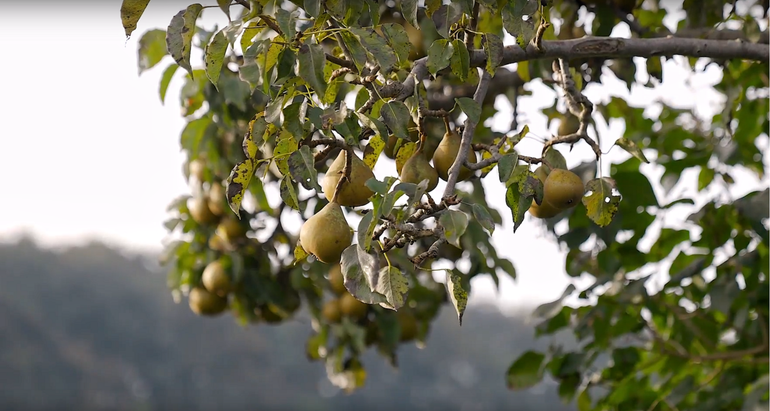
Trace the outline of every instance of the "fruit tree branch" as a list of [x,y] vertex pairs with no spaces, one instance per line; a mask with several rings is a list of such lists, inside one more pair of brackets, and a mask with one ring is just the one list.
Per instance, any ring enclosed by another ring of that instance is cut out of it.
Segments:
[[[453,195],[460,171],[468,156],[470,149],[477,122],[467,117],[465,123],[462,135],[461,145],[454,162],[448,171],[448,178],[444,193],[442,198],[448,198]],[[485,69],[479,69],[480,74],[480,78],[473,100],[481,106],[488,89],[489,84],[492,76]]]
[[[675,37],[671,36],[662,38],[637,38],[589,37],[567,40],[542,41],[541,47],[544,51],[539,51],[531,44],[525,50],[516,45],[511,45],[504,48],[502,65],[532,60],[561,58],[569,60],[601,57],[610,58],[620,58],[666,56],[679,55],[689,57],[697,57],[719,59],[739,59],[766,62],[770,59],[770,50],[766,44],[751,43],[738,40],[719,40]],[[428,78],[427,57],[415,61],[410,76],[404,81],[399,100],[404,100],[413,93],[415,81],[421,81]],[[483,50],[469,50],[471,67],[480,67],[485,65],[486,57]]]

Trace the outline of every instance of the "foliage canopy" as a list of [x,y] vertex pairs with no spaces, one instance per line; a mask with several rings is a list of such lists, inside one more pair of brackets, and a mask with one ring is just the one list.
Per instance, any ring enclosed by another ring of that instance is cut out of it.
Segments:
[[[213,5],[192,4],[172,18],[167,28],[146,31],[139,40],[139,74],[172,57],[159,86],[162,101],[179,67],[184,69],[180,103],[187,122],[179,142],[189,158],[185,170],[193,194],[172,202],[166,227],[175,237],[163,257],[170,267],[169,284],[176,296],[203,289],[202,273],[213,262],[225,270],[228,288],[211,289],[212,315],[228,310],[244,324],[285,322],[305,303],[313,318],[306,356],[325,363],[330,381],[350,392],[365,383],[366,373],[359,355],[372,346],[395,366],[399,344],[424,340],[441,304],[453,304],[461,324],[473,276],[516,276],[510,253],[500,253],[489,238],[510,212],[514,232],[523,224],[538,224],[537,215],[558,242],[569,249],[564,266],[570,276],[594,279],[592,286],[579,290],[570,285],[561,299],[537,308],[539,336],[570,328],[581,345],[574,352],[555,345],[546,352],[529,351],[513,361],[505,381],[511,389],[528,388],[548,375],[559,383],[559,395],[582,410],[639,409],[656,410],[749,409],[768,397],[768,191],[752,191],[735,199],[731,194],[738,178],[764,179],[764,153],[758,148],[768,140],[767,2],[684,1],[686,17],[668,29],[666,5],[657,1],[407,0],[259,0],[224,2]],[[696,73],[716,65],[723,75],[715,89],[726,97],[723,109],[709,119],[688,108],[657,102],[657,115],[631,105],[611,89],[609,102],[591,102],[582,92],[612,75],[632,88],[656,86],[666,74],[663,63],[673,58]],[[541,152],[525,154],[518,148],[524,139],[538,140],[517,117],[518,102],[534,82],[555,89],[557,97],[542,113],[559,126],[557,135],[543,141]],[[343,238],[350,227],[352,246],[323,253],[330,265],[315,260],[298,242],[299,230],[289,227],[291,219],[307,220],[328,209],[312,249]],[[132,33],[149,1],[124,0],[121,15],[127,36]],[[626,132],[609,146],[598,138],[596,125],[624,121]],[[227,15],[225,27],[200,27],[200,16],[214,7]],[[494,119],[501,100],[513,107],[512,125],[503,133]],[[567,169],[573,146],[588,147],[596,157]],[[602,159],[616,145],[631,155],[603,170]],[[610,37],[619,24],[631,30],[630,38]],[[430,268],[438,261],[453,263],[439,276]],[[440,193],[430,178],[433,169],[442,181]],[[194,47],[204,56],[198,65],[192,61]],[[425,156],[418,171],[408,161]],[[567,297],[577,298],[579,304],[562,304]],[[516,43],[504,45],[508,34]]]

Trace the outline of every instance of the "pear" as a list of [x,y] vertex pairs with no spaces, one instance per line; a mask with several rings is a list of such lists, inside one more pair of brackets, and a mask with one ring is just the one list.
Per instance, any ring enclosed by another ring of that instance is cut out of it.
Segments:
[[534,198],[530,207],[528,211],[533,216],[537,218],[550,218],[554,217],[562,211],[564,211],[553,206],[549,203],[544,200],[541,205],[536,204]]
[[203,271],[201,279],[204,287],[210,292],[223,296],[230,292],[232,287],[232,283],[229,275],[225,269],[221,261],[215,260],[208,264]]
[[225,311],[228,302],[227,298],[223,297],[209,291],[202,287],[196,287],[191,289],[188,296],[188,301],[190,309],[196,314],[202,316],[215,316]]
[[[448,172],[455,160],[459,151],[461,143],[461,137],[456,131],[447,131],[435,151],[432,158],[434,166],[440,178],[446,182],[448,179]],[[462,181],[467,179],[475,172],[463,166],[461,170],[457,181]],[[468,159],[469,163],[474,163],[477,161],[475,152],[471,150],[468,155]]]
[[558,209],[563,210],[574,207],[580,202],[585,193],[585,187],[580,177],[571,171],[562,169],[554,169],[549,173],[544,185],[544,197],[543,204],[548,204]]
[[307,220],[302,226],[300,230],[299,240],[303,249],[308,253],[312,254],[320,261],[327,264],[339,263],[343,251],[352,244],[352,240],[353,234],[347,222],[341,207],[338,203],[330,202],[316,214]]
[[540,180],[544,185],[549,172],[547,169],[545,165],[536,168],[534,173]]
[[400,178],[402,182],[418,184],[424,180],[428,179],[428,186],[427,191],[429,192],[436,188],[438,181],[438,173],[430,164],[423,153],[422,149],[419,149],[405,162],[400,172]]
[[558,135],[562,136],[576,133],[579,130],[580,120],[575,116],[568,113],[561,117],[561,121],[558,128]]
[[[352,168],[349,181],[345,182],[338,195],[335,201],[340,205],[350,207],[355,207],[364,205],[368,203],[370,198],[374,193],[365,184],[370,178],[374,178],[374,174],[371,170],[359,157],[354,154],[351,163]],[[338,182],[343,175],[347,154],[347,150],[342,150],[336,159],[330,166],[321,182],[321,186],[328,201],[332,201]]]

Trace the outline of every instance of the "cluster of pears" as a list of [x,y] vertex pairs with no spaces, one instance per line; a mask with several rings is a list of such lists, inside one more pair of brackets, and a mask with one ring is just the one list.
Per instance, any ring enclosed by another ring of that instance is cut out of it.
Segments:
[[[422,136],[417,149],[407,161],[398,169],[399,177],[402,182],[418,184],[424,180],[428,180],[428,186],[427,191],[431,191],[436,188],[439,178],[445,181],[448,180],[449,171],[459,153],[462,139],[458,133],[447,126],[447,130],[432,156],[433,165],[432,167],[422,149],[425,144],[425,135]],[[466,167],[462,165],[457,181],[462,181],[466,180],[472,176],[474,172]],[[472,149],[468,155],[468,161],[474,164],[477,160],[476,154]]]
[[544,157],[548,159],[550,166],[543,164],[536,169],[535,173],[544,185],[543,202],[539,205],[533,200],[529,210],[530,214],[538,218],[551,218],[568,209],[574,207],[580,202],[585,193],[585,188],[582,180],[578,175],[571,171],[566,169],[566,161],[561,153],[551,147]]
[[[333,298],[329,300],[323,305],[321,313],[322,317],[328,322],[333,324],[341,322],[343,318],[347,318],[354,322],[360,322],[365,321],[368,317],[370,306],[360,301],[348,292],[344,285],[344,278],[339,264],[335,264],[329,272],[329,288],[332,293]],[[405,342],[414,340],[418,333],[418,325],[417,320],[413,313],[406,307],[396,311],[396,314],[400,328],[400,341]],[[373,343],[376,338],[377,330],[377,326],[376,321],[367,321],[367,343]]]
[[212,226],[216,225],[215,234],[209,238],[209,248],[216,251],[228,251],[233,249],[233,247],[246,237],[248,230],[247,222],[240,220],[229,212],[224,191],[224,186],[220,183],[212,183],[210,188],[202,194],[193,196],[187,203],[190,217],[198,224],[204,226]]
[[218,260],[214,260],[204,268],[201,279],[201,285],[191,289],[188,296],[189,307],[195,314],[203,316],[214,316],[220,314],[226,310],[228,305],[228,295],[233,289],[233,283],[222,261]]

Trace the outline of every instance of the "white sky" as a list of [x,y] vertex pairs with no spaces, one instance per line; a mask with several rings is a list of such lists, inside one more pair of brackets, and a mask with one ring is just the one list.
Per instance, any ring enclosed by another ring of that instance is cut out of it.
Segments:
[[[51,246],[70,245],[96,239],[133,249],[158,250],[166,232],[161,223],[166,219],[166,205],[176,196],[189,192],[183,177],[179,135],[185,123],[178,105],[181,69],[169,89],[165,106],[160,103],[158,93],[159,77],[169,58],[139,78],[136,63],[137,41],[146,30],[166,27],[170,18],[190,1],[151,1],[133,37],[126,43],[119,16],[120,0],[71,5],[46,4],[47,11],[40,14],[35,2],[4,6],[0,16],[0,46],[5,64],[0,65],[2,88],[0,134],[0,240],[13,240],[23,233],[32,233],[41,244]],[[526,220],[514,236],[497,178],[493,174],[486,184],[491,195],[498,196],[506,226],[497,229],[494,238],[499,253],[510,256],[519,273],[516,282],[501,277],[500,303],[508,309],[556,299],[569,282],[563,267],[565,251],[544,236],[544,229],[536,222]],[[656,114],[652,101],[659,97],[682,108],[697,104],[698,112],[708,116],[720,109],[721,97],[711,86],[721,79],[716,69],[694,77],[674,64],[666,64],[666,91],[641,89],[634,92],[633,105],[650,105],[649,113]],[[539,108],[550,105],[555,94],[546,87],[533,85],[534,96],[520,99],[521,124],[528,124],[533,134],[543,137],[549,134]],[[594,103],[600,103],[608,91],[626,97],[626,86],[609,77],[605,87],[585,91]],[[613,121],[608,129],[599,125],[603,151],[607,151],[624,130],[621,121]],[[485,278],[474,282],[474,302],[494,298],[492,281]],[[592,157],[589,147],[580,143],[568,157],[570,167]],[[734,191],[737,196],[766,184],[746,174]],[[605,174],[611,162],[621,162],[629,156],[616,148],[604,160]],[[537,155],[541,146],[531,141],[520,145],[524,154]],[[223,21],[218,10],[206,10],[203,22]],[[660,172],[653,166],[645,166],[645,171],[659,177]],[[697,173],[685,177],[683,187],[695,181]],[[625,37],[628,31],[618,27],[614,34]],[[511,123],[502,114],[500,120],[501,128]],[[662,190],[655,188],[662,203]],[[34,14],[35,26],[29,22]]]

